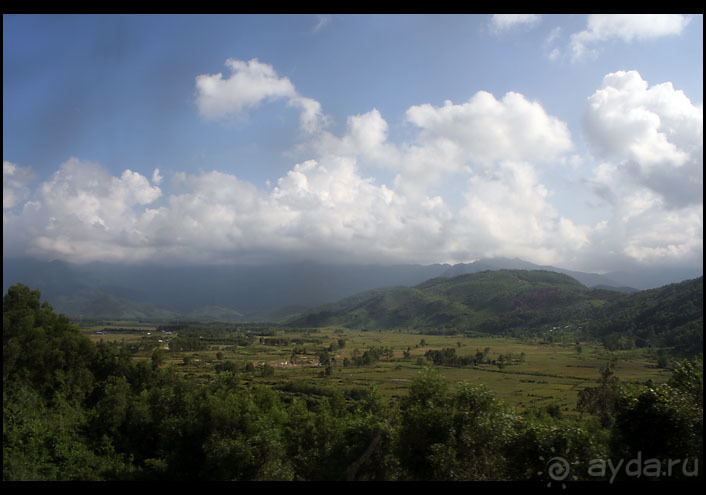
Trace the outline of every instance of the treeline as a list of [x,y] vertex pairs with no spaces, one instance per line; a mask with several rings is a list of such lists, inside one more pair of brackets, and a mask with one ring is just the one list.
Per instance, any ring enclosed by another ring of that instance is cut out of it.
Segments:
[[[388,347],[378,346],[373,346],[361,353],[355,348],[350,359],[350,363],[354,366],[368,366],[374,364],[384,358],[388,359],[392,358],[394,354],[392,349]],[[344,366],[347,366],[347,357],[344,360]]]
[[[158,332],[171,332],[176,335],[169,343],[169,349],[177,351],[201,351],[217,345],[246,347],[256,342],[262,344],[275,346],[302,345],[306,343],[320,344],[323,340],[319,337],[308,336],[309,333],[318,333],[318,329],[313,331],[296,329],[284,329],[284,331],[275,328],[264,326],[234,326],[220,324],[206,325],[200,325],[187,323],[176,325],[162,325],[156,328]],[[282,333],[286,334],[305,333],[308,335],[286,336],[281,336]]]
[[475,354],[464,355],[462,356],[456,354],[456,349],[452,347],[439,350],[432,349],[425,352],[425,357],[435,365],[454,366],[477,366],[481,364],[487,364],[496,365],[501,368],[512,363],[525,361],[525,353],[523,352],[518,355],[511,353],[501,354],[495,359],[489,358],[489,347],[483,351],[477,350]]
[[[278,388],[244,384],[236,370],[222,369],[210,383],[200,384],[158,366],[159,360],[136,360],[126,348],[89,342],[66,317],[55,314],[47,303],[40,303],[40,293],[16,284],[3,298],[3,480],[522,480],[551,481],[546,459],[570,454],[571,479],[637,479],[626,471],[616,473],[593,462],[598,459],[626,462],[638,456],[666,464],[673,459],[684,463],[670,468],[669,478],[703,479],[703,473],[687,460],[703,459],[703,377],[701,360],[685,361],[677,367],[669,384],[625,387],[606,368],[596,385],[580,392],[581,420],[564,417],[554,408],[537,409],[521,415],[495,398],[487,389],[466,384],[449,384],[433,370],[425,370],[413,382],[406,397],[386,403],[371,389],[343,391],[334,386],[294,384]],[[639,479],[665,476],[654,470]]]

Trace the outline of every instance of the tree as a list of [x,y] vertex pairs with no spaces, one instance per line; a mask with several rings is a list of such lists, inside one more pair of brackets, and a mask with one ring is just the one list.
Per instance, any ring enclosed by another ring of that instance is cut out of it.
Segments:
[[578,411],[597,415],[600,419],[602,426],[607,427],[613,423],[615,413],[621,393],[619,381],[613,370],[613,364],[609,363],[606,367],[601,369],[599,383],[598,387],[588,387],[579,392],[577,407]]
[[[546,413],[538,417],[524,416],[522,422],[518,427],[518,433],[509,443],[509,447],[505,450],[507,462],[507,474],[510,479],[517,480],[529,479],[547,482],[558,481],[555,476],[567,474],[569,480],[596,480],[588,472],[591,461],[597,459],[606,459],[608,455],[608,445],[609,432],[601,427],[597,420],[576,422],[568,418],[558,418]],[[565,462],[555,462],[557,457],[561,457]],[[558,468],[562,468],[561,472],[552,471]]]
[[200,440],[203,444],[203,466],[198,474],[201,478],[209,480],[292,480],[294,474],[286,454],[283,425],[285,418],[279,398],[273,391],[259,387],[251,392],[243,390],[238,391],[222,390],[207,396],[206,403],[207,420]]
[[[703,364],[701,356],[691,360],[678,363],[673,374],[668,383],[656,386],[648,386],[634,393],[624,393],[619,401],[615,419],[613,439],[613,449],[616,455],[634,458],[639,452],[645,460],[649,458],[660,459],[663,463],[676,459],[703,459]],[[676,477],[686,476],[683,470],[677,470]],[[698,475],[703,477],[702,470]]]
[[102,393],[103,397],[99,400],[95,407],[97,415],[96,421],[101,424],[101,429],[115,435],[119,427],[123,424],[126,419],[129,405],[131,398],[131,389],[126,377],[110,376],[102,388]]
[[161,348],[158,348],[154,349],[151,355],[151,362],[154,369],[156,369],[160,367],[164,362],[165,358],[164,357],[164,352]]
[[330,364],[331,360],[329,353],[325,350],[320,350],[317,354],[321,366],[326,366]]
[[101,479],[126,470],[122,460],[114,451],[109,439],[103,437],[92,439],[88,436],[91,412],[84,407],[100,386],[92,370],[100,361],[96,348],[89,339],[80,334],[77,327],[65,316],[56,314],[48,303],[40,303],[40,292],[20,284],[10,287],[3,301],[3,480],[60,480]]
[[[229,372],[235,375],[238,371],[238,366],[236,362],[229,360],[227,360],[220,363],[216,364],[215,368],[218,373],[225,372]],[[246,368],[247,370],[247,365]]]
[[425,369],[412,383],[408,396],[402,400],[400,407],[400,424],[395,451],[399,460],[404,479],[419,480],[480,480],[503,479],[507,470],[505,459],[506,451],[515,435],[515,424],[518,419],[501,405],[486,388],[460,384],[453,390],[435,370]]
[[71,400],[79,400],[91,391],[93,384],[93,377],[90,367],[96,353],[96,347],[88,338],[80,334],[77,326],[72,324],[66,316],[56,314],[47,302],[40,303],[40,292],[29,288],[21,284],[16,284],[8,289],[8,293],[3,298],[3,381],[20,380],[39,390],[44,398],[50,399],[58,393]]
[[262,376],[265,377],[269,377],[274,376],[275,372],[275,368],[270,365],[266,363],[265,363],[262,369]]
[[22,387],[15,384],[4,384],[3,425],[3,481],[34,480],[54,481],[69,480],[96,480],[129,476],[130,469],[122,456],[116,454],[111,444],[104,438],[93,447],[82,432],[88,427],[88,415],[84,410],[63,400],[54,400],[50,408],[37,391],[27,387]]

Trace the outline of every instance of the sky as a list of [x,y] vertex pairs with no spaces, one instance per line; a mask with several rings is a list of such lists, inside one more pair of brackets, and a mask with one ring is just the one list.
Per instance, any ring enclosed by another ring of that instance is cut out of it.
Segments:
[[322,15],[3,15],[3,255],[84,263],[248,264],[311,261],[334,263],[462,263],[486,257],[507,257],[592,272],[645,267],[703,267],[703,16],[699,14],[619,15]]

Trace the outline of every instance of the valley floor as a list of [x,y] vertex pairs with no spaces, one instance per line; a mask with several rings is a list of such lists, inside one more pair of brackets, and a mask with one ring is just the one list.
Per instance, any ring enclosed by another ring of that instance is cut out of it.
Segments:
[[[666,368],[657,368],[654,358],[646,348],[624,351],[608,351],[601,344],[593,342],[577,342],[569,336],[557,334],[551,342],[539,338],[521,339],[506,337],[474,337],[463,335],[428,335],[414,332],[390,331],[379,332],[336,329],[301,329],[297,331],[263,328],[263,335],[252,334],[248,345],[234,345],[226,340],[209,344],[198,350],[174,350],[170,342],[179,337],[177,332],[158,332],[156,326],[130,326],[124,322],[113,322],[112,327],[84,327],[84,332],[95,341],[131,342],[143,349],[136,353],[136,359],[150,359],[154,345],[144,345],[150,341],[163,351],[162,367],[173,367],[178,373],[198,381],[210,382],[226,362],[246,380],[255,383],[264,383],[280,388],[292,383],[308,383],[314,386],[339,387],[345,390],[373,387],[384,397],[392,398],[406,395],[409,384],[424,368],[435,367],[448,382],[467,382],[473,385],[485,384],[501,401],[521,410],[557,404],[567,414],[575,413],[578,391],[595,384],[600,376],[600,370],[612,362],[616,376],[623,382],[662,383],[668,380],[670,373]],[[484,358],[476,365],[435,365],[427,356],[430,351],[440,351],[453,348],[454,354],[460,357],[484,354]],[[355,365],[353,359],[371,349],[383,351],[374,362]],[[267,365],[272,372],[263,377],[262,368]],[[322,352],[330,359],[330,363],[321,363]]]

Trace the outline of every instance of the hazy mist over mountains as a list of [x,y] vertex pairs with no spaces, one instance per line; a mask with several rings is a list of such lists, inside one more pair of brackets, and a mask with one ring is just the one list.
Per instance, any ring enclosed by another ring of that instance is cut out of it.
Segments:
[[41,291],[42,300],[48,300],[56,310],[75,318],[127,318],[150,319],[188,318],[197,320],[254,321],[275,321],[285,316],[339,300],[370,289],[415,285],[435,277],[448,277],[497,269],[549,270],[569,275],[588,287],[607,287],[623,291],[644,290],[700,276],[701,271],[655,269],[638,273],[618,273],[600,274],[576,272],[556,267],[536,265],[519,259],[493,258],[465,264],[403,265],[342,265],[306,263],[254,266],[191,266],[125,265],[104,263],[72,264],[61,261],[42,262],[26,258],[3,258],[3,292],[17,282]]

